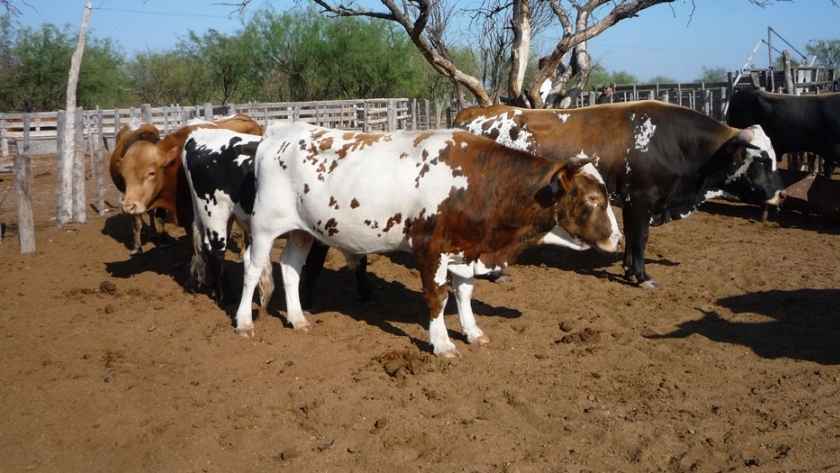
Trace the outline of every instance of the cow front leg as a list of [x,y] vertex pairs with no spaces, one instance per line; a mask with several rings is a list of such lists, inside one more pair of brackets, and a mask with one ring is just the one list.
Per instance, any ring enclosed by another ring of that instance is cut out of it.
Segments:
[[130,256],[135,256],[143,253],[141,237],[143,222],[141,215],[131,215],[132,223],[133,240],[131,249]]
[[462,267],[466,272],[459,271],[450,265],[449,269],[451,278],[451,282],[455,297],[458,309],[460,323],[464,334],[467,338],[468,343],[473,344],[484,344],[489,343],[489,339],[477,325],[475,317],[471,307],[471,301],[474,285],[472,273],[472,265],[458,265],[460,270]]
[[158,208],[151,212],[150,213],[150,226],[152,226],[153,237],[157,240],[159,248],[164,249],[170,247],[170,240],[165,227],[166,210],[162,208]]
[[286,301],[287,319],[295,330],[308,330],[310,325],[303,312],[299,292],[299,285],[303,264],[312,247],[314,238],[308,233],[301,231],[292,231],[281,255],[281,271],[285,292]]
[[430,265],[424,258],[417,258],[420,269],[424,296],[427,302],[430,312],[429,339],[435,355],[444,358],[458,358],[460,354],[450,339],[447,330],[444,319],[444,311],[448,298],[446,275],[447,271],[445,266],[438,269],[438,265],[445,264],[437,261]]
[[646,272],[644,257],[645,249],[649,238],[650,216],[648,210],[632,205],[628,205],[623,211],[625,238],[625,256],[624,261],[625,277],[629,280],[634,282],[643,288],[652,289],[660,287],[659,283],[651,279]]

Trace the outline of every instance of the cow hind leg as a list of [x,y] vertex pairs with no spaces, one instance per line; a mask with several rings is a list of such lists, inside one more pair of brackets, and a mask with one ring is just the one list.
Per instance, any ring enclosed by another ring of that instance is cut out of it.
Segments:
[[236,314],[236,333],[246,337],[254,337],[254,332],[252,308],[251,302],[266,264],[270,264],[269,258],[274,239],[278,235],[267,232],[253,234],[252,241],[246,252],[244,260],[244,271],[242,295]]
[[309,312],[314,313],[313,294],[316,281],[321,273],[329,247],[318,240],[314,241],[306,258],[302,274],[302,278],[299,291],[302,309]]
[[301,231],[292,231],[281,255],[281,270],[286,298],[287,320],[295,330],[308,330],[310,325],[303,312],[299,294],[299,285],[302,269],[305,259],[310,251],[314,238],[308,233]]
[[353,255],[345,254],[345,260],[347,261],[348,265],[353,271],[358,295],[363,302],[367,302],[374,299],[367,276],[367,255]]

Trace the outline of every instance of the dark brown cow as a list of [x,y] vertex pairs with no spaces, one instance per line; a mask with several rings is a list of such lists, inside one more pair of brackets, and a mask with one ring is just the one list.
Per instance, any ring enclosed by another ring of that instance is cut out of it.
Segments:
[[753,90],[736,92],[730,101],[728,113],[728,124],[735,127],[744,127],[757,124],[763,128],[771,141],[777,156],[794,152],[814,152],[825,159],[824,176],[830,178],[836,166],[840,161],[840,93],[796,96]]
[[783,186],[770,140],[758,125],[742,129],[732,128],[691,109],[655,101],[643,101],[618,104],[599,105],[569,110],[529,110],[503,106],[465,109],[457,115],[453,125],[492,138],[507,146],[528,151],[553,160],[564,160],[576,153],[597,154],[600,158],[596,165],[605,180],[613,204],[623,208],[625,247],[624,264],[627,278],[643,287],[659,287],[645,272],[644,253],[649,236],[649,227],[686,217],[708,198],[719,196],[736,197],[743,201],[778,203]]
[[296,330],[310,327],[301,308],[298,292],[301,268],[314,238],[344,252],[351,260],[368,253],[410,251],[417,261],[424,294],[431,313],[430,341],[437,356],[459,356],[455,346],[449,339],[443,317],[449,280],[456,296],[462,329],[471,344],[489,341],[476,324],[470,305],[473,277],[505,268],[524,248],[541,243],[593,246],[608,252],[616,252],[620,235],[603,183],[591,163],[592,158],[574,158],[567,164],[548,161],[532,154],[506,148],[493,141],[459,130],[371,134],[332,130],[303,123],[278,123],[268,129],[256,152],[257,191],[251,219],[252,242],[246,264],[242,297],[236,316],[236,331],[244,335],[254,335],[251,302],[263,265],[267,264],[274,239],[290,231],[281,259],[288,320]]

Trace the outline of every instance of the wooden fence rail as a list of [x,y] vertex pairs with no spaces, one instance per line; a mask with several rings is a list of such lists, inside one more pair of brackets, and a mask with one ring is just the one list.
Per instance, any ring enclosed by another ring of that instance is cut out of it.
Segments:
[[[375,99],[344,101],[260,103],[232,104],[225,106],[214,106],[208,103],[202,106],[183,106],[153,107],[146,105],[136,108],[105,110],[82,110],[83,133],[86,138],[100,132],[110,147],[117,132],[121,127],[134,121],[154,124],[165,134],[181,127],[194,118],[210,120],[236,113],[246,113],[265,128],[276,121],[301,121],[316,124],[330,128],[367,131],[421,130],[441,127],[445,112],[440,101],[397,99]],[[56,151],[53,146],[58,134],[58,112],[28,113],[0,113],[0,156],[7,156],[19,153],[18,142],[22,140],[24,131],[23,122],[26,116],[30,121],[29,132],[34,144],[41,142],[43,146],[33,146],[33,154],[50,154]]]

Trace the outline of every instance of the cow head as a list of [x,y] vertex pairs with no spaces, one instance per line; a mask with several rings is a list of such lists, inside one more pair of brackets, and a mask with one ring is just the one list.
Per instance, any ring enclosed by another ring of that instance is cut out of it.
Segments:
[[584,250],[592,246],[606,252],[616,252],[621,236],[613,210],[609,203],[608,193],[603,180],[592,163],[597,160],[597,156],[589,157],[581,154],[570,159],[553,177],[549,186],[538,193],[537,199],[541,206],[551,202],[556,210],[557,224],[544,238],[542,242],[546,244],[554,244],[580,250]]
[[180,147],[174,147],[168,150],[161,150],[156,144],[146,141],[138,141],[130,147],[119,164],[119,172],[125,182],[126,188],[122,206],[125,213],[130,214],[140,214],[146,211],[163,190],[165,183],[166,168],[172,166],[180,153]]
[[776,156],[770,140],[760,125],[754,125],[738,131],[736,135],[730,139],[725,147],[727,155],[732,157],[727,169],[723,190],[743,201],[750,202],[762,202],[773,205],[778,205],[783,197],[784,186],[777,168]]

